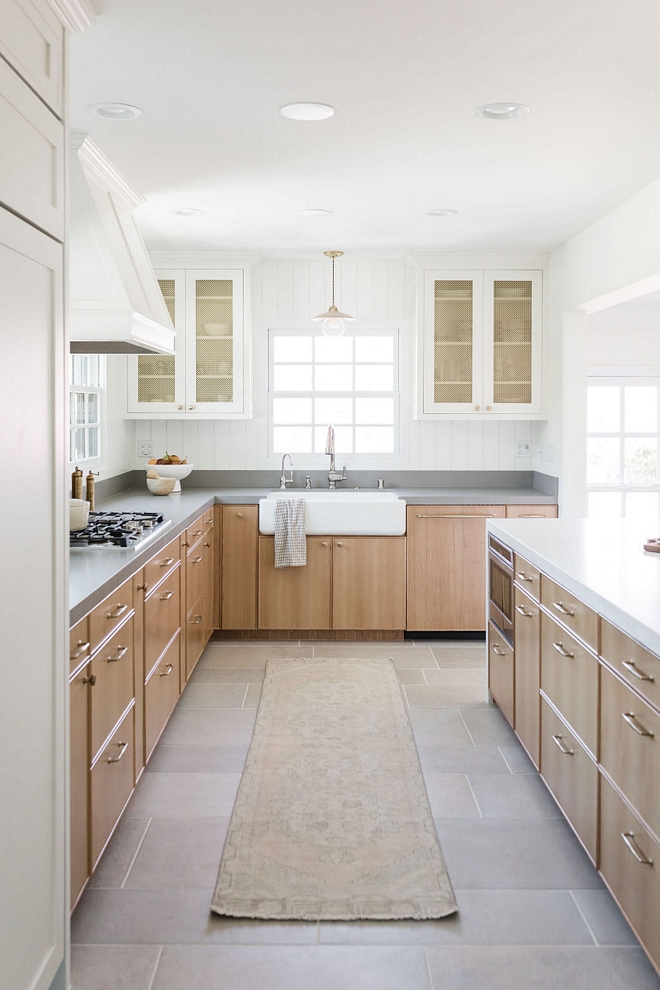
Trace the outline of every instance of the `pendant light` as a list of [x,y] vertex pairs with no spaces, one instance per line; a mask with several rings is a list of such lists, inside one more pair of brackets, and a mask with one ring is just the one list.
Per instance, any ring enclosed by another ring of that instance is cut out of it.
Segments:
[[355,318],[344,313],[339,312],[335,304],[335,259],[343,255],[343,251],[327,251],[323,253],[332,260],[332,302],[327,311],[313,318],[314,322],[322,322],[322,331],[325,336],[330,337],[339,337],[343,335],[345,331],[345,321],[353,321]]

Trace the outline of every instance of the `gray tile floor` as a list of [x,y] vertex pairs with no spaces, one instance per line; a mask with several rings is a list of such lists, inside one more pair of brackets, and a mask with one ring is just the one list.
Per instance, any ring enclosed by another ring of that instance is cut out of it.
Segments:
[[[344,990],[552,990],[560,984],[575,990],[660,990],[660,981],[498,709],[487,704],[484,644],[408,641],[391,644],[284,643],[210,643],[179,703],[72,922],[72,990]],[[458,915],[436,922],[285,923],[223,919],[208,912],[228,822],[251,736],[267,657],[272,656],[392,656],[403,685],[437,828],[459,907]]]

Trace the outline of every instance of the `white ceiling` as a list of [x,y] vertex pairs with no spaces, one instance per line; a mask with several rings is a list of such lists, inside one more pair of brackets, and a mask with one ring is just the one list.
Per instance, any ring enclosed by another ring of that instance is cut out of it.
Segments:
[[[601,0],[344,0],[235,0],[100,0],[97,25],[71,39],[71,127],[89,133],[147,201],[139,210],[141,227],[150,250],[254,250],[289,253],[340,248],[347,252],[466,251],[548,251],[660,176],[660,128],[658,124],[660,5],[643,0],[604,4]],[[281,105],[302,100],[331,103],[338,112],[329,120],[305,124],[280,117]],[[473,108],[496,100],[529,104],[531,113],[505,123],[474,118]],[[145,115],[130,122],[103,121],[84,109],[101,101],[127,102],[141,107]],[[175,207],[200,207],[208,212],[201,220],[168,216]],[[428,218],[426,210],[445,207],[461,211],[455,218]],[[330,219],[299,216],[305,207],[334,210]]]

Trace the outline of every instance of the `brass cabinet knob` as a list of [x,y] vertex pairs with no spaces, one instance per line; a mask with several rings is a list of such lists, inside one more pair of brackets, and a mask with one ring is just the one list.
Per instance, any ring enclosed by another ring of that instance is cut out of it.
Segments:
[[238,518],[243,518],[243,513],[241,512],[237,512],[237,514],[236,514]]

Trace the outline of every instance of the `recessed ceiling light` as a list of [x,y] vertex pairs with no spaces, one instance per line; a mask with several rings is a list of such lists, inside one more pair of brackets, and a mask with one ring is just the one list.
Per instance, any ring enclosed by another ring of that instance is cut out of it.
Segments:
[[305,121],[312,121],[326,119],[334,115],[335,110],[332,106],[320,103],[296,103],[284,106],[280,110],[281,115],[291,119]]
[[100,103],[87,107],[88,111],[92,112],[96,115],[105,119],[121,121],[133,119],[142,115],[143,111],[139,108],[131,105],[120,103]]
[[317,209],[304,209],[300,211],[300,214],[306,216],[330,216],[334,215],[332,211],[324,209]]
[[517,117],[529,112],[529,107],[521,104],[503,102],[489,104],[476,108],[473,112],[474,115],[487,119],[496,120],[503,120]]
[[453,216],[457,215],[458,211],[451,209],[435,209],[427,212],[427,216],[436,217],[444,217]]
[[200,209],[192,208],[179,208],[170,211],[172,215],[183,217],[197,217],[205,215],[205,211]]

